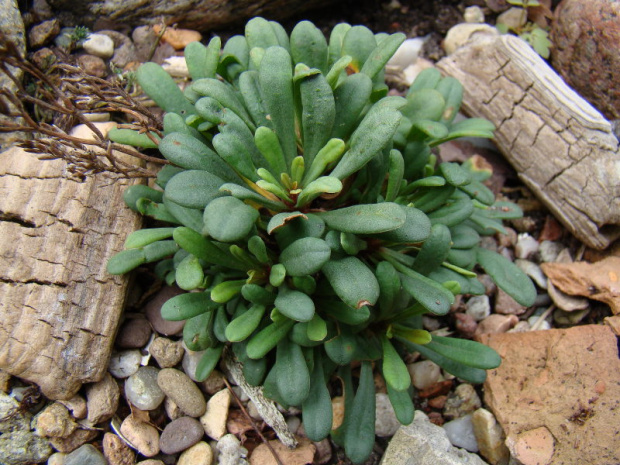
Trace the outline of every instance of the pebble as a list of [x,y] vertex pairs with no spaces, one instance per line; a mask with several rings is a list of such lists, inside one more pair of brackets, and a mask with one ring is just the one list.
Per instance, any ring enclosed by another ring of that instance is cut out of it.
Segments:
[[77,60],[80,67],[89,75],[101,78],[105,77],[107,74],[107,67],[103,59],[94,55],[89,54],[85,54],[79,56]]
[[256,420],[261,420],[262,418],[261,414],[259,413],[257,408],[253,401],[249,401],[246,408],[248,413],[250,417]]
[[67,454],[58,452],[53,453],[55,454],[50,455],[46,463],[46,465],[65,465],[65,461]]
[[76,429],[74,432],[65,438],[50,438],[49,442],[58,452],[69,453],[75,450],[84,444],[94,439],[98,435],[98,431],[87,429]]
[[111,114],[107,112],[95,112],[91,113],[83,113],[84,118],[89,121],[92,122],[106,122],[110,121],[111,117]]
[[496,22],[497,23],[505,24],[510,30],[518,30],[526,24],[528,15],[527,16],[527,11],[523,8],[512,7],[502,13],[497,17]]
[[117,31],[109,30],[98,31],[99,34],[103,34],[111,38],[114,44],[114,53],[110,61],[117,67],[122,69],[131,62],[138,61],[137,52],[136,48],[131,39],[127,36]]
[[569,249],[567,248],[563,248],[558,254],[555,261],[557,263],[573,263],[573,258],[571,253]]
[[159,453],[160,449],[159,444],[159,434],[156,428],[135,418],[133,415],[129,415],[123,421],[120,429],[121,433],[131,444],[138,452],[147,457],[152,457]]
[[553,313],[553,318],[556,323],[560,325],[564,325],[568,326],[575,325],[582,321],[590,312],[589,308],[586,309],[573,311],[571,312],[567,312],[560,309],[556,309]]
[[213,439],[218,440],[226,434],[226,425],[231,398],[231,395],[228,389],[224,389],[211,397],[206,405],[206,412],[200,417],[200,421],[207,435]]
[[207,394],[212,395],[226,387],[224,375],[218,370],[213,370],[209,377],[203,382],[199,384],[204,390]]
[[418,389],[421,390],[425,389],[442,380],[441,370],[439,366],[430,360],[424,360],[426,361],[417,362],[407,366],[409,372],[411,376],[413,385]]
[[465,449],[470,452],[478,452],[479,448],[474,434],[471,414],[451,421],[444,424],[443,427],[452,445]]
[[296,434],[298,431],[300,427],[301,423],[301,419],[297,416],[294,415],[287,418],[286,419],[286,423],[289,430],[292,434]]
[[148,460],[141,461],[135,464],[138,465],[166,465],[163,461],[154,459],[146,459]]
[[504,433],[502,429],[491,412],[485,409],[481,408],[473,412],[472,419],[473,431],[476,438],[480,454],[492,464],[508,463],[510,455],[509,451],[504,442],[505,438]]
[[541,262],[555,262],[559,254],[564,247],[561,243],[553,241],[542,241],[539,246],[539,255]]
[[[154,330],[163,335],[168,336],[173,336],[181,334],[185,323],[184,321],[170,321],[164,320],[161,316],[161,308],[164,303],[171,298],[184,292],[177,287],[165,286],[145,305],[145,313]],[[138,30],[138,27],[134,32]]]
[[510,333],[525,332],[532,330],[531,329],[531,325],[526,321],[519,321],[513,328],[506,332]]
[[518,233],[512,228],[505,226],[506,234],[501,234],[497,235],[497,239],[499,246],[508,247],[513,247],[516,245],[518,238]]
[[537,330],[546,330],[551,329],[551,325],[550,324],[546,319],[539,323],[540,315],[534,315],[529,317],[527,321],[530,326],[533,327],[536,325]]
[[518,317],[514,315],[510,315],[492,314],[479,323],[476,333],[478,335],[488,333],[504,333],[515,326],[519,321]]
[[207,443],[202,441],[195,444],[183,452],[180,456],[177,462],[177,465],[211,465],[213,462],[213,452],[210,445]]
[[149,322],[144,318],[131,318],[124,321],[120,328],[115,340],[116,346],[122,349],[138,349],[144,347],[148,342],[152,332]]
[[550,297],[557,307],[565,311],[570,312],[579,310],[583,310],[589,307],[589,302],[587,298],[572,296],[565,293],[553,285],[553,281],[549,281],[547,289]]
[[415,63],[422,48],[425,42],[425,38],[411,38],[413,39],[408,39],[403,42],[388,62],[388,66],[392,67],[396,67],[402,70]]
[[247,449],[241,446],[240,441],[233,434],[227,434],[219,439],[215,447],[218,453],[217,455],[218,465],[247,465],[248,463],[245,459],[248,453]]
[[485,294],[487,295],[491,295],[495,293],[497,289],[497,286],[490,276],[486,274],[480,274],[477,279],[482,283],[485,289]]
[[90,444],[85,444],[67,455],[64,462],[65,465],[108,465],[105,458],[102,453]]
[[188,377],[193,381],[197,381],[195,375],[197,366],[203,355],[205,351],[201,351],[195,352],[190,350],[186,348],[183,343],[184,350],[185,352],[183,356],[182,364],[183,370]]
[[157,383],[163,392],[175,402],[186,415],[193,417],[199,417],[204,414],[207,406],[206,402],[202,393],[195,383],[184,373],[173,368],[165,368],[160,371],[157,378]]
[[329,438],[326,438],[319,442],[313,442],[316,449],[315,460],[316,465],[324,465],[331,461],[333,453],[331,444]]
[[38,48],[47,44],[60,33],[60,22],[56,19],[52,19],[41,23],[32,27],[28,34],[29,42],[31,48]]
[[454,313],[455,322],[455,326],[458,332],[465,338],[469,338],[473,337],[475,333],[477,328],[477,324],[475,320],[472,316],[465,313]]
[[447,396],[445,395],[441,395],[436,397],[435,397],[428,400],[428,404],[431,408],[438,409],[443,409],[445,405],[447,400]]
[[68,436],[76,430],[77,424],[71,416],[67,408],[63,405],[57,402],[56,402],[49,405],[40,413],[35,417],[36,423],[35,428],[38,435],[44,437],[58,437],[62,438]]
[[485,19],[484,13],[479,6],[471,6],[464,9],[464,21],[467,23],[484,23]]
[[424,315],[423,314],[422,319],[423,328],[427,330],[428,331],[434,331],[438,330],[441,326],[441,322],[437,319]]
[[164,337],[158,337],[153,341],[149,347],[149,351],[153,356],[161,368],[169,368],[178,364],[181,360],[184,354],[184,351],[181,342],[172,340]]
[[4,393],[8,393],[10,387],[11,375],[1,369],[0,370],[0,392]]
[[515,247],[515,256],[520,259],[526,259],[531,256],[538,252],[539,248],[539,244],[537,240],[533,238],[530,234],[526,233],[522,233],[518,235],[517,243]]
[[164,401],[164,407],[166,414],[171,421],[175,420],[184,416],[184,414],[178,406],[178,405],[168,397],[166,397]]
[[379,437],[392,437],[401,425],[397,418],[392,405],[387,394],[381,393],[377,393],[376,398],[375,434]]
[[115,378],[122,379],[126,378],[136,373],[141,365],[142,355],[139,350],[126,350],[128,351],[113,352],[110,359],[108,370]]
[[448,395],[445,405],[443,413],[445,417],[453,419],[462,417],[473,412],[481,407],[481,401],[477,393],[472,385],[467,383],[462,383],[454,391]]
[[109,420],[115,413],[118,407],[120,395],[120,390],[114,378],[108,372],[99,383],[90,384],[86,387],[87,417],[88,421],[93,425]]
[[88,36],[82,45],[85,51],[92,55],[102,58],[109,58],[113,56],[114,52],[114,43],[112,39],[106,35],[102,34],[94,33]]
[[131,448],[118,436],[114,433],[106,432],[103,439],[103,454],[110,465],[135,465],[135,454]]
[[156,367],[147,366],[140,367],[136,373],[128,378],[125,383],[125,396],[130,403],[141,410],[152,410],[158,407],[163,402],[165,395],[163,391],[158,384],[158,375],[160,371]]
[[162,453],[172,455],[185,450],[192,446],[201,440],[205,433],[200,422],[194,418],[190,417],[182,417],[167,424],[161,434],[160,439],[160,449]]
[[162,68],[172,77],[190,77],[189,70],[184,56],[173,56],[165,59],[162,64]]
[[495,28],[489,25],[485,24],[462,23],[454,26],[448,31],[443,42],[444,49],[448,55],[454,53],[457,49],[465,44],[475,34],[482,34],[490,36],[496,36],[500,34]]
[[515,264],[527,275],[534,281],[539,288],[543,289],[547,289],[547,279],[540,266],[537,264],[531,261],[523,259],[516,259]]
[[[202,35],[198,32],[193,30],[167,27],[161,36],[161,40],[171,45],[176,50],[183,50],[190,42],[200,42],[202,39]],[[162,26],[156,25],[152,27],[156,34],[159,34]]]
[[498,289],[495,299],[495,312],[500,314],[519,315],[523,314],[528,309],[517,302],[509,295],[501,289]]
[[470,315],[476,322],[480,321],[489,316],[491,312],[491,308],[489,298],[487,295],[472,296],[466,303],[466,314]]

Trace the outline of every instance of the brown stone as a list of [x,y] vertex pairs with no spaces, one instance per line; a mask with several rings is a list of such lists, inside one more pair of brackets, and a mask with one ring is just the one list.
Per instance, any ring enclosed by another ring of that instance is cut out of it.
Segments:
[[[171,45],[176,50],[182,50],[190,43],[195,41],[200,42],[202,39],[202,34],[196,31],[187,29],[179,29],[168,27],[161,36],[161,40]],[[154,32],[159,35],[161,32],[161,26],[157,24],[153,26]]]
[[103,443],[103,453],[105,457],[110,465],[135,465],[135,454],[131,448],[120,438],[115,434],[108,432],[104,434]]
[[614,0],[563,0],[555,11],[556,19],[552,25],[551,38],[553,44],[552,61],[554,66],[567,83],[575,89],[610,119],[620,119],[620,90],[617,79],[620,74],[620,55],[617,48],[620,43],[620,3]]
[[512,297],[502,290],[498,289],[496,294],[494,311],[501,314],[508,315],[520,315],[526,312],[527,307],[522,306],[512,298]]
[[446,394],[450,391],[453,385],[452,380],[444,380],[446,381],[441,381],[434,384],[429,387],[418,392],[418,396],[421,398],[428,398]]
[[38,48],[47,44],[56,36],[60,33],[60,22],[56,19],[51,20],[45,21],[33,27],[28,34],[30,46],[33,48]]
[[[270,445],[277,454],[282,462],[288,465],[305,465],[313,462],[315,452],[316,448],[312,442],[306,438],[298,437],[298,446],[294,449],[289,449],[278,440],[269,441]],[[278,463],[270,450],[266,444],[260,444],[252,453],[249,461],[250,465],[278,465]]]
[[99,57],[92,55],[86,54],[78,57],[78,62],[81,68],[88,74],[93,76],[102,78],[106,76],[107,72],[107,68],[105,63],[103,59]]
[[563,292],[569,295],[577,295],[604,302],[609,305],[614,314],[620,313],[620,257],[611,256],[592,264],[586,262],[564,263],[545,263],[540,266],[552,283]]
[[50,443],[58,452],[69,453],[75,450],[84,444],[90,441],[96,437],[99,432],[95,430],[85,429],[78,429],[65,438],[50,438]]
[[476,337],[482,334],[497,333],[505,333],[516,325],[520,320],[514,315],[508,315],[492,314],[479,323],[476,332]]
[[59,403],[55,402],[44,409],[36,418],[36,426],[37,434],[44,437],[51,437],[64,438],[68,436],[76,430],[77,426],[66,407]]
[[605,465],[620,463],[620,442],[615,425],[620,424],[620,365],[616,335],[605,325],[587,325],[562,330],[556,329],[538,332],[484,335],[480,339],[499,353],[503,360],[499,368],[489,371],[485,386],[485,400],[505,431],[512,454],[525,464],[539,463]]
[[152,330],[148,320],[142,317],[126,319],[120,328],[115,341],[116,346],[123,349],[135,349],[144,347],[148,341],[152,333]]
[[111,419],[118,407],[120,396],[120,390],[114,378],[107,372],[104,377],[100,382],[88,385],[86,391],[88,415],[86,419],[94,425]]
[[57,60],[56,56],[52,50],[46,47],[33,53],[31,59],[40,69],[45,70],[49,69]]

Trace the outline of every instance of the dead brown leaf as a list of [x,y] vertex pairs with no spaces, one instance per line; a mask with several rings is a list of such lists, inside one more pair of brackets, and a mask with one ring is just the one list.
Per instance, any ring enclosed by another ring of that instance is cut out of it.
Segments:
[[581,296],[600,301],[609,305],[614,314],[620,314],[620,257],[611,256],[593,264],[585,262],[563,263],[545,263],[541,265],[544,272],[554,285],[566,294]]
[[[283,464],[290,465],[305,465],[313,463],[316,448],[309,439],[305,438],[297,437],[299,444],[295,449],[289,449],[278,440],[268,441],[282,461]],[[250,457],[250,465],[278,465],[273,455],[269,450],[266,444],[260,444],[253,452]]]

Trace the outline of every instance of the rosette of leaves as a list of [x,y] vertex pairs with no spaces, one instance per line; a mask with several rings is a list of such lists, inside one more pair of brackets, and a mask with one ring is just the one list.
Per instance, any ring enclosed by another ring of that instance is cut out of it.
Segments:
[[[227,345],[241,362],[248,383],[264,386],[264,393],[284,406],[301,406],[305,432],[315,442],[331,434],[356,464],[366,460],[374,444],[375,400],[372,366],[383,374],[398,418],[404,425],[413,421],[412,382],[402,356],[415,350],[456,376],[476,383],[485,380],[485,370],[499,366],[500,358],[492,349],[471,341],[431,335],[421,327],[422,314],[446,315],[457,294],[484,294],[484,286],[475,278],[478,265],[522,305],[532,305],[536,293],[532,284],[509,260],[479,246],[481,236],[503,231],[502,220],[522,215],[516,205],[497,201],[483,182],[491,174],[471,164],[438,163],[431,149],[440,143],[462,136],[492,137],[493,125],[479,118],[453,122],[461,103],[462,87],[454,78],[442,78],[437,70],[423,71],[405,97],[387,96],[383,67],[405,38],[404,34],[376,35],[364,27],[338,24],[327,40],[311,22],[300,22],[289,36],[279,24],[257,17],[247,24],[244,36],[234,36],[223,46],[216,36],[205,46],[195,42],[185,49],[192,82],[183,93],[161,67],[148,62],[136,72],[141,87],[165,111],[163,136],[157,148],[172,163],[161,170],[157,182],[161,190],[136,185],[128,189],[124,197],[129,207],[170,226],[135,231],[127,239],[125,249],[108,262],[108,272],[119,275],[145,263],[158,262],[154,270],[164,280],[190,292],[172,298],[162,308],[163,318],[186,321],[183,337],[189,350],[206,350],[197,368],[197,379],[206,379]],[[109,134],[113,140],[146,147],[157,146],[143,134],[120,129]],[[345,423],[332,432],[331,393],[345,395]]]

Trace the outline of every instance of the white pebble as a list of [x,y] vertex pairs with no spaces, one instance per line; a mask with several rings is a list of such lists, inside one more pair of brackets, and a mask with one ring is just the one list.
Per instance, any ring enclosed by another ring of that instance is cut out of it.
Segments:
[[426,38],[412,38],[404,41],[389,61],[388,66],[396,67],[402,70],[406,68],[410,65],[416,62],[420,51],[425,43]]
[[539,246],[539,251],[541,262],[555,262],[559,254],[564,247],[561,243],[552,241],[542,241]]
[[245,459],[248,453],[247,449],[241,446],[240,441],[232,434],[226,434],[218,441],[215,447],[218,453],[218,465],[247,465],[248,463]]
[[297,416],[291,416],[286,419],[286,423],[290,432],[294,434],[297,432],[300,426],[301,422],[300,418]]
[[154,367],[141,367],[136,373],[128,378],[125,383],[125,394],[128,401],[133,405],[142,410],[152,410],[156,408],[163,402],[165,395],[158,385],[157,380],[159,370]]
[[478,444],[474,434],[471,414],[465,416],[444,424],[443,427],[452,445],[463,448],[470,452],[478,452]]
[[487,24],[460,23],[454,26],[447,33],[443,43],[443,47],[448,55],[452,54],[460,47],[466,44],[472,36],[477,35],[496,36],[500,34],[495,28]]
[[542,270],[537,264],[528,260],[522,259],[516,259],[515,264],[527,275],[542,289],[547,289],[547,279]]
[[540,318],[540,315],[534,315],[530,317],[529,317],[527,321],[532,328],[535,324],[537,326],[537,330],[546,330],[551,329],[551,325],[550,324],[546,319],[541,322],[537,324]]
[[90,34],[83,44],[84,50],[90,54],[97,56],[101,58],[109,58],[113,56],[114,52],[114,45],[113,40],[109,37],[104,34]]
[[195,376],[197,366],[203,355],[204,351],[195,352],[188,349],[183,345],[185,352],[182,362],[182,366],[183,370],[187,376],[189,376],[192,380],[196,382],[197,380]]
[[123,379],[135,374],[140,366],[142,355],[138,349],[129,350],[113,353],[109,362],[108,371],[116,378]]
[[464,15],[464,19],[466,23],[484,23],[485,19],[484,13],[479,6],[471,6],[466,8],[465,7]]
[[537,252],[539,248],[539,242],[527,233],[523,233],[519,234],[515,248],[515,253],[516,257],[521,259],[525,259]]
[[480,295],[478,296],[474,296],[469,299],[466,304],[466,314],[467,314],[474,318],[475,321],[480,321],[489,316],[491,311],[489,299],[488,295]]
[[380,437],[392,437],[396,432],[400,426],[400,423],[396,417],[396,414],[387,394],[381,393],[376,393],[376,406],[375,429],[375,434]]
[[179,56],[173,56],[166,59],[162,64],[162,68],[170,75],[174,77],[189,77],[190,75],[186,61],[185,57]]

